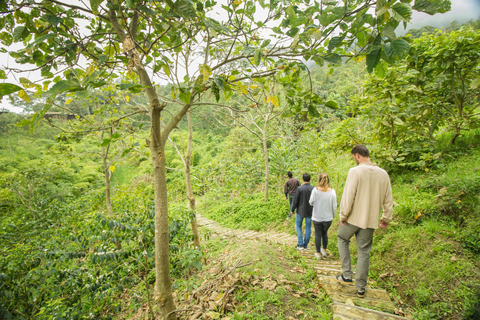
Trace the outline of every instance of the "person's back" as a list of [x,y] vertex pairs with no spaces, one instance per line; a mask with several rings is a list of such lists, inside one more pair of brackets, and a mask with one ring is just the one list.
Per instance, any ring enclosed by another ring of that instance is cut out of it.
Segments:
[[[295,249],[302,250],[306,250],[310,239],[311,229],[311,219],[313,208],[310,204],[309,201],[312,191],[314,187],[310,184],[310,176],[308,173],[304,173],[302,179],[303,177],[304,184],[300,186],[297,190],[293,204],[291,210],[291,214],[297,211],[296,219],[295,221],[298,240],[298,244]],[[302,223],[305,218],[305,237],[303,236],[302,227]]]
[[300,184],[299,180],[295,178],[293,178],[293,175],[291,171],[287,171],[287,175],[289,178],[286,182],[284,188],[285,197],[289,200],[289,208],[287,220],[291,217],[292,206],[294,201],[296,192]]
[[353,275],[349,245],[352,237],[356,238],[358,256],[355,277],[355,285],[357,289],[357,296],[361,298],[365,297],[366,288],[369,269],[369,261],[373,240],[373,233],[378,227],[378,218],[382,209],[383,213],[380,224],[380,228],[387,228],[392,218],[393,201],[389,177],[386,171],[378,167],[370,161],[369,151],[365,145],[359,144],[352,148],[351,155],[357,166],[349,170],[340,205],[340,221],[337,233],[337,243],[342,265],[342,274],[335,278],[342,284],[353,284]]
[[317,222],[326,221],[332,221],[335,216],[336,208],[337,207],[335,190],[330,188],[329,190],[322,191],[317,188],[313,188],[311,196],[310,203],[313,207],[312,220]]
[[309,200],[311,195],[311,193],[314,188],[312,185],[307,182],[299,187],[298,186],[297,192],[295,197],[294,208],[295,209],[297,209],[297,214],[301,215],[300,216],[309,218],[312,217],[313,207],[309,204]]
[[347,179],[348,183],[346,183],[340,206],[340,219],[361,228],[370,228],[374,229],[378,228],[378,219],[383,206],[386,208],[382,220],[386,222],[390,222],[392,213],[388,208],[391,208],[393,203],[388,173],[384,170],[372,163],[361,163],[356,167],[350,169]]

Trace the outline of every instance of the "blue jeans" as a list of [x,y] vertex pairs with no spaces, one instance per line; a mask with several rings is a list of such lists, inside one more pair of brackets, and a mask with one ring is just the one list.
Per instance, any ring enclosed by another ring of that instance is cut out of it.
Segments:
[[291,215],[292,206],[295,198],[295,195],[290,195],[289,193],[288,197],[289,203],[289,208],[288,217],[292,216]]
[[[310,239],[311,233],[311,228],[312,222],[311,218],[303,217],[298,214],[296,214],[296,229],[298,240],[298,246],[301,247],[307,248]],[[303,219],[305,219],[305,239],[303,236],[302,227]]]

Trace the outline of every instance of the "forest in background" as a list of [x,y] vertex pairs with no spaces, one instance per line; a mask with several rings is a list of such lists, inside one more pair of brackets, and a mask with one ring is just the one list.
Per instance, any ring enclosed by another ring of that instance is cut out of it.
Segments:
[[[314,176],[323,171],[327,172],[340,199],[348,169],[353,165],[348,156],[351,145],[362,142],[371,149],[373,160],[389,171],[392,180],[394,200],[394,222],[388,232],[378,232],[375,237],[371,273],[373,277],[390,272],[394,274],[377,283],[410,306],[415,319],[458,319],[478,316],[479,302],[480,225],[478,221],[480,182],[480,135],[478,110],[480,37],[476,22],[440,32],[428,28],[406,37],[410,44],[409,55],[390,66],[381,62],[372,74],[367,73],[364,66],[353,59],[339,66],[316,66],[308,70],[293,70],[290,78],[277,80],[288,84],[296,78],[301,85],[309,82],[323,103],[304,105],[277,83],[268,87],[279,92],[277,101],[260,96],[254,81],[250,89],[261,97],[206,97],[204,105],[192,109],[193,149],[191,156],[192,189],[200,213],[228,226],[256,230],[279,230],[294,233],[293,223],[285,223],[287,207],[282,191],[286,170],[292,170],[297,178],[305,171]],[[108,318],[150,303],[151,286],[155,281],[153,250],[154,189],[152,185],[149,117],[143,107],[147,102],[138,89],[120,81],[86,96],[61,95],[53,112],[77,115],[75,120],[47,118],[31,133],[28,126],[19,128],[16,123],[29,125],[29,117],[8,113],[1,114],[0,180],[2,257],[0,263],[1,316],[20,318]],[[188,206],[185,176],[185,159],[188,146],[189,124],[185,117],[172,133],[165,150],[169,207],[169,243],[171,272],[174,289],[183,289],[194,271],[202,268],[203,251],[194,245],[190,226],[194,213]],[[40,99],[25,107],[38,112],[44,102]],[[159,87],[159,95],[170,95],[172,87]],[[128,296],[128,304],[118,298]],[[331,249],[335,255],[334,234]],[[229,107],[214,107],[218,102]]]

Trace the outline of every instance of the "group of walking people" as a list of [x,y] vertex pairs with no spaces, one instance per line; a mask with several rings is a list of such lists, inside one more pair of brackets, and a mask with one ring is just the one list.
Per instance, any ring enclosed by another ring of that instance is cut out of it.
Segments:
[[[356,284],[357,296],[363,298],[365,294],[369,267],[369,258],[373,240],[373,232],[378,228],[380,213],[384,210],[380,220],[380,228],[387,228],[392,218],[393,201],[390,180],[387,172],[370,161],[369,151],[365,145],[359,143],[351,151],[351,155],[357,166],[350,169],[348,173],[340,203],[339,222],[337,233],[338,249],[342,265],[342,274],[338,275],[337,279],[340,283],[350,285]],[[295,219],[296,230],[298,239],[296,250],[306,250],[310,240],[312,222],[315,230],[315,257],[319,259],[327,256],[328,231],[335,217],[337,206],[337,198],[335,190],[330,186],[330,179],[327,173],[320,173],[316,187],[310,184],[311,176],[307,172],[302,175],[303,184],[293,177],[292,171],[288,171],[288,179],[285,184],[284,193],[290,204],[288,219],[296,212]],[[358,256],[354,282],[349,246],[350,240],[355,234]],[[305,235],[302,229],[305,220]]]

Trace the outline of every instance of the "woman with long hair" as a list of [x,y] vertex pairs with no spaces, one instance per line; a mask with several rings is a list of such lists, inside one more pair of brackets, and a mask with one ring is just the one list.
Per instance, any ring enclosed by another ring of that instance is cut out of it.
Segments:
[[327,173],[320,173],[317,186],[312,191],[309,202],[313,207],[312,219],[315,231],[315,242],[316,250],[315,257],[318,259],[326,256],[326,250],[328,242],[328,230],[331,225],[334,218],[337,206],[337,197],[334,189],[330,187],[329,177],[328,177]]

